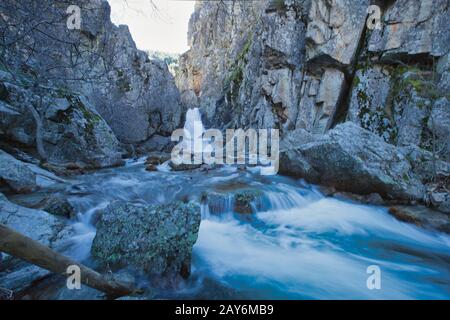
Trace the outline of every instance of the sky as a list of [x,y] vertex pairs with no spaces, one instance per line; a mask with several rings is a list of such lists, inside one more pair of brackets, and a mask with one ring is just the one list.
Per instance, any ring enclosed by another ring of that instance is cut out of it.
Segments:
[[157,10],[153,8],[149,0],[108,0],[112,9],[112,22],[118,25],[123,24],[128,25],[131,33],[139,49],[164,52],[169,53],[182,53],[188,50],[187,41],[188,22],[191,14],[194,10],[195,1],[187,0],[152,0],[156,6]]

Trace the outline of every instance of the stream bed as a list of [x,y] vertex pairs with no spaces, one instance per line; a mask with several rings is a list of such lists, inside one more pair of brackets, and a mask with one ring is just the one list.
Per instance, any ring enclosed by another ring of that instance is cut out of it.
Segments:
[[[257,167],[242,171],[235,167],[228,166],[209,171],[170,172],[167,165],[160,166],[156,172],[145,172],[145,159],[128,161],[125,167],[103,170],[67,179],[65,183],[52,184],[41,190],[40,194],[57,193],[68,198],[78,211],[78,219],[74,223],[77,233],[67,254],[91,266],[90,249],[96,231],[92,223],[94,213],[116,199],[149,204],[163,203],[178,200],[201,202],[202,218],[198,240],[193,249],[192,273],[189,279],[171,290],[163,290],[145,298],[180,299],[450,299],[450,237],[442,233],[429,231],[399,221],[389,215],[386,208],[363,205],[323,196],[316,187],[295,179],[279,176],[259,176]],[[260,192],[261,196],[253,214],[244,215],[233,212],[232,199],[215,203],[202,200],[205,192],[234,190],[240,188],[251,188]],[[59,281],[35,292],[33,298],[70,299],[95,299],[100,294],[89,288],[74,292],[64,288],[64,282]],[[381,289],[369,290],[367,284],[369,266],[378,266],[381,272]],[[215,213],[210,213],[210,207],[214,207]]]

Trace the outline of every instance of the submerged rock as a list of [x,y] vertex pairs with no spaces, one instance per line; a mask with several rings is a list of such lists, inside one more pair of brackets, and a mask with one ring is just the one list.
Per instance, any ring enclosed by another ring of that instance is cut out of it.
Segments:
[[155,205],[145,206],[116,201],[105,209],[97,226],[98,230],[92,246],[92,255],[112,267],[131,266],[153,275],[161,275],[170,277],[180,275],[186,279],[190,273],[192,248],[197,240],[201,218],[200,207],[196,204],[179,202],[163,205]]
[[64,217],[70,219],[76,217],[76,213],[74,208],[68,200],[64,198],[55,196],[49,196],[41,201],[38,205],[38,208],[47,212],[54,215]]
[[30,170],[26,164],[16,159],[0,149],[0,184],[3,180],[14,192],[23,193],[30,192],[37,188],[36,179],[36,174],[31,170]]
[[169,153],[157,152],[153,152],[147,157],[146,164],[148,165],[152,164],[153,165],[160,165],[166,162],[171,159],[171,154]]
[[232,212],[240,214],[252,214],[261,209],[262,208],[261,199],[263,195],[261,191],[253,189],[239,189],[235,190],[215,191],[206,192],[201,199],[208,204],[209,210],[210,213],[215,214],[227,213]]
[[149,172],[156,171],[157,171],[157,166],[153,164],[149,164],[147,165],[146,166],[146,171],[151,171]]
[[399,220],[405,222],[413,224],[420,227],[430,228],[432,229],[441,231],[450,234],[450,217],[448,214],[444,214],[422,206],[394,206],[389,208],[389,213]]
[[189,171],[193,170],[198,169],[203,165],[201,164],[176,164],[171,161],[169,164],[173,171]]
[[255,209],[258,201],[261,197],[262,196],[262,192],[255,190],[243,190],[245,191],[238,192],[234,197],[234,208],[235,212],[243,214],[251,214],[255,212]]

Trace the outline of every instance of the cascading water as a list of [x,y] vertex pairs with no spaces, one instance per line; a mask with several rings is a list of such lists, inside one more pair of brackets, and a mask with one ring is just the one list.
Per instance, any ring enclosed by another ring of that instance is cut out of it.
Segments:
[[[146,172],[142,160],[128,162],[125,167],[104,170],[69,179],[71,185],[60,190],[76,207],[81,214],[77,225],[79,233],[76,239],[78,256],[88,255],[95,228],[91,223],[97,211],[116,199],[151,204],[186,199],[202,203],[202,221],[198,240],[193,250],[192,276],[183,286],[173,291],[164,291],[158,294],[157,298],[215,298],[222,299],[245,298],[255,299],[350,298],[387,299],[432,298],[450,298],[450,237],[442,233],[429,231],[395,220],[383,207],[367,206],[325,197],[313,186],[283,176],[261,176],[250,171],[240,171],[235,167],[227,166],[208,172],[198,171],[174,172]],[[240,190],[257,190],[261,195],[253,204],[254,214],[241,215],[233,211],[233,197],[229,196],[218,200],[207,200],[202,196],[209,192],[236,193]],[[367,286],[367,268],[372,265],[380,266],[381,272],[381,290],[369,290]],[[192,121],[201,119],[197,110],[189,110],[185,129],[190,130]],[[71,297],[64,288],[59,296]]]
[[186,119],[184,127],[184,131],[185,137],[188,140],[192,141],[195,139],[202,139],[202,134],[204,133],[205,129],[202,122],[201,115],[201,114],[198,108],[193,108],[195,109],[189,109],[186,114]]
[[[327,299],[356,298],[383,299],[436,298],[449,298],[448,266],[450,238],[442,234],[433,234],[396,220],[383,208],[359,205],[325,197],[316,191],[281,183],[277,193],[271,188],[265,193],[273,209],[257,213],[252,223],[244,223],[228,215],[221,218],[209,217],[202,222],[202,230],[194,251],[199,274],[216,279],[230,287],[238,289],[240,298]],[[369,290],[366,283],[368,277],[367,268],[372,265],[378,265],[382,271],[382,290]]]

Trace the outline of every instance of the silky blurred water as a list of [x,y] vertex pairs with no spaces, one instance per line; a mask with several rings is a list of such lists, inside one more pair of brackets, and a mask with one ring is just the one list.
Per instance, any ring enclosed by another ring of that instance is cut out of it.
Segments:
[[[124,168],[108,169],[70,179],[67,183],[54,188],[54,192],[64,194],[75,206],[79,213],[75,226],[78,234],[69,255],[81,260],[89,259],[89,250],[96,231],[91,223],[96,211],[118,199],[145,204],[165,203],[176,200],[195,201],[202,204],[202,221],[198,240],[193,250],[193,265],[191,278],[174,289],[159,292],[156,298],[205,299],[445,299],[450,298],[450,236],[441,233],[429,231],[398,221],[388,214],[385,208],[357,204],[323,196],[317,188],[297,180],[279,176],[261,176],[253,172],[258,170],[240,171],[233,167],[225,167],[207,172],[198,170],[190,172],[170,172],[167,166],[160,166],[160,172],[146,172],[144,166],[144,159],[129,161]],[[233,212],[233,198],[217,203],[202,202],[204,192],[232,193],[241,190],[260,190],[262,195],[254,203],[255,214],[241,215]],[[367,268],[375,264],[381,268],[381,290],[369,290],[366,283],[368,277]],[[219,214],[210,214],[210,206],[221,209]]]

